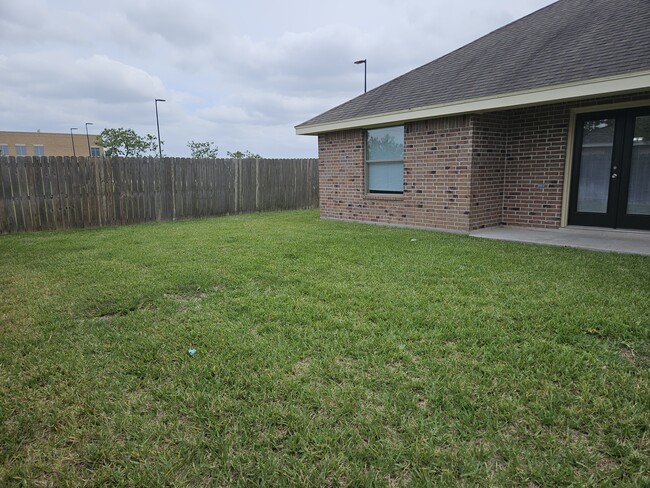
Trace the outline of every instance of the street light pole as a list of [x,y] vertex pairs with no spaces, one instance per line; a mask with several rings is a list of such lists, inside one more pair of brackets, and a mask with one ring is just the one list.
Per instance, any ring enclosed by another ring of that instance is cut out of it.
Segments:
[[158,138],[159,156],[161,160],[162,158],[161,140],[160,135],[159,121],[158,110],[158,105],[157,107],[158,102],[164,102],[167,100],[163,99],[155,99],[155,106],[156,116],[157,130]]
[[354,64],[363,64],[364,66],[364,93],[368,92],[367,91],[367,64],[366,59],[362,59],[364,60],[359,60],[354,62]]
[[73,134],[72,130],[78,130],[78,128],[74,127],[72,128],[70,128],[71,139],[73,150],[73,156],[76,157],[76,153],[74,141]]
[[87,139],[88,149],[89,153],[89,157],[91,157],[92,156],[91,151],[89,139],[88,126],[89,125],[93,125],[92,121],[91,123],[87,122],[85,124]]

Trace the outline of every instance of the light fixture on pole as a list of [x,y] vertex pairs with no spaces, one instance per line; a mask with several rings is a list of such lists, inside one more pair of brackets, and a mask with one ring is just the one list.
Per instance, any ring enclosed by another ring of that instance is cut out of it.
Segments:
[[367,89],[367,64],[366,59],[362,59],[364,60],[359,60],[354,62],[354,64],[363,64],[364,66],[364,93],[366,93]]
[[162,152],[161,145],[162,145],[160,137],[159,119],[158,112],[158,108],[157,106],[158,102],[164,102],[167,100],[163,99],[155,99],[155,104],[156,118],[157,128],[158,140],[159,156],[161,160],[162,158]]
[[91,157],[92,156],[91,151],[89,139],[88,126],[94,124],[91,122],[86,122],[85,124],[87,139],[88,149],[89,153],[89,157]]
[[74,141],[73,134],[72,130],[78,130],[78,128],[74,127],[72,128],[70,128],[71,139],[73,151],[73,156],[76,157],[76,153]]

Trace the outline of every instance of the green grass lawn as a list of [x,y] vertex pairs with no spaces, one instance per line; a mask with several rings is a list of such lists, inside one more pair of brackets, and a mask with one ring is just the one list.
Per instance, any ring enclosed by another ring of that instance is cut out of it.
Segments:
[[650,258],[475,239],[458,235],[319,220],[316,210],[261,214],[102,229],[0,236],[0,485],[9,485],[292,485],[551,485],[650,484]]

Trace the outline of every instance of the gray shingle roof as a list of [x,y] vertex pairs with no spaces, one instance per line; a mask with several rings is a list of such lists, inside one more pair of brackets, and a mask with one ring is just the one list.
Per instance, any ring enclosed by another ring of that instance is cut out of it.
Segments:
[[646,70],[650,69],[650,0],[561,0],[488,34],[436,60],[430,62],[297,126],[304,127],[403,110],[465,100]]

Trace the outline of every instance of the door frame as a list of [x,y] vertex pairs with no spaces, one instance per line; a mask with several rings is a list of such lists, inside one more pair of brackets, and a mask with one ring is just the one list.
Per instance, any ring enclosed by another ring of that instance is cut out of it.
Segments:
[[564,227],[568,226],[570,201],[573,176],[573,159],[576,142],[575,140],[576,130],[576,121],[580,114],[602,112],[612,112],[625,109],[641,109],[650,107],[650,99],[643,99],[634,101],[577,107],[571,108],[569,112],[569,121],[567,131],[567,142],[565,155],[564,178],[562,196],[562,205],[560,223],[560,227]]
[[[569,223],[574,225],[613,228],[617,227],[617,219],[619,214],[617,206],[620,194],[621,180],[617,175],[621,173],[625,127],[628,116],[623,110],[614,110],[594,112],[586,112],[577,116],[574,131],[573,169],[570,188],[569,201],[569,219],[574,221]],[[609,165],[607,208],[605,213],[577,212],[578,188],[581,164],[583,134],[580,128],[584,121],[594,119],[611,119],[615,121],[612,143],[612,154]],[[580,164],[576,164],[578,160]]]

